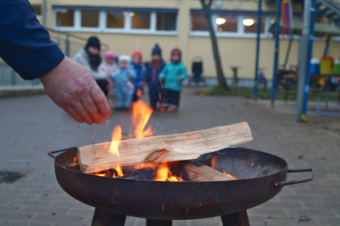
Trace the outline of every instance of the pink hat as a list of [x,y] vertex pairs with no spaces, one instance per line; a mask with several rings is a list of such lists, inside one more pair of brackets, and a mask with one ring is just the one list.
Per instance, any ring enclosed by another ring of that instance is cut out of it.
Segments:
[[105,53],[104,57],[105,59],[106,60],[112,58],[110,59],[114,59],[114,54],[109,50],[108,49]]

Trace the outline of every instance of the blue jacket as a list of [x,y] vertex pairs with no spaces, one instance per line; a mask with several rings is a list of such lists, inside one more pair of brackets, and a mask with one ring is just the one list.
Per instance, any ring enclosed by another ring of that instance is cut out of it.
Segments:
[[155,77],[153,82],[152,74],[154,67],[150,62],[145,63],[145,67],[144,78],[145,82],[147,83],[149,88],[149,92],[154,93],[158,96],[158,93],[161,92],[161,86],[159,80],[159,75],[163,69],[165,65],[165,64],[162,60],[160,64],[156,69],[156,79]]
[[[163,86],[166,90],[167,89],[175,91],[181,91],[182,89],[182,82],[187,76],[186,68],[182,62],[174,63],[173,61],[168,64],[165,67],[162,71],[159,76],[161,78],[163,78]],[[180,76],[182,79],[182,81],[177,80]]]
[[129,67],[125,69],[118,68],[115,74],[110,75],[111,80],[114,82],[114,94],[116,97],[119,96],[125,96],[129,94],[134,92],[132,89],[131,91],[127,84],[128,81],[132,81],[131,82],[134,80],[135,76],[134,70],[131,68]]
[[57,44],[50,40],[49,34],[38,21],[29,2],[26,0],[0,0],[0,57],[8,64],[24,79],[30,80],[40,77],[48,72],[60,63],[63,59],[64,55],[57,45]]

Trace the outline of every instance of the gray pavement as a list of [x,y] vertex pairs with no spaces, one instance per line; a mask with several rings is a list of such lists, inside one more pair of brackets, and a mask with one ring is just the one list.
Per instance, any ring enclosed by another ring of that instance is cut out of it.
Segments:
[[[294,103],[277,102],[275,109],[270,109],[268,101],[255,101],[238,97],[213,97],[194,95],[195,88],[185,88],[182,94],[180,111],[176,114],[156,112],[151,116],[151,122],[156,135],[190,131],[235,123],[247,120],[252,130],[255,141],[241,146],[264,151],[284,158],[288,163],[290,168],[299,168],[314,167],[317,171],[315,178],[312,182],[284,187],[279,194],[267,202],[248,211],[249,218],[252,225],[340,225],[340,118],[319,117],[314,114],[312,105],[307,123],[296,123],[294,113]],[[56,180],[54,173],[53,160],[47,156],[47,151],[88,144],[102,142],[110,140],[112,131],[115,125],[121,124],[124,132],[131,132],[131,127],[128,113],[114,112],[108,121],[101,125],[90,126],[76,123],[64,112],[60,109],[45,95],[18,97],[0,99],[0,171],[18,171],[26,173],[25,177],[12,184],[0,183],[0,225],[90,225],[94,209],[72,198],[61,189]],[[220,218],[186,221],[175,221],[173,225],[221,225]],[[145,220],[136,218],[128,217],[126,225],[145,225]],[[289,179],[307,177],[308,173],[304,174],[288,175]]]

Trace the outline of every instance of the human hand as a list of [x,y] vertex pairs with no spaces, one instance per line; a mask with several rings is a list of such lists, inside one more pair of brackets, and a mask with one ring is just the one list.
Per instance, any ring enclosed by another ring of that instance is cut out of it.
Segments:
[[104,119],[110,117],[111,111],[106,98],[104,94],[96,83],[89,70],[67,57],[65,57],[62,62],[46,74],[39,78],[43,85],[46,92],[49,96],[57,105],[63,109],[77,121],[81,123],[85,122],[91,125],[95,123],[100,124],[104,121]]

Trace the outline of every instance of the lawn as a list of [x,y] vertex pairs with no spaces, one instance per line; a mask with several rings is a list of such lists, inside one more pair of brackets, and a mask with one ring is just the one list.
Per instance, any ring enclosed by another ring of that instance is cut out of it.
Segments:
[[[248,98],[253,98],[253,96],[254,92],[252,88],[240,88],[230,87],[230,88],[229,92],[216,86],[208,90],[204,91],[197,91],[196,94],[210,96],[208,95],[217,96],[240,96]],[[271,89],[258,89],[258,98],[261,99],[270,99],[271,95]],[[277,90],[276,93],[275,99],[278,100],[285,100],[285,91],[283,90]],[[290,90],[289,92],[288,90],[287,100],[296,100],[296,91],[294,90]],[[329,95],[329,99],[334,101],[339,100],[340,96],[338,97],[336,92],[330,92]],[[309,100],[312,101],[316,101],[317,99],[317,93],[313,92],[311,92],[309,96]],[[321,93],[321,100],[324,100],[325,96],[325,93]]]

